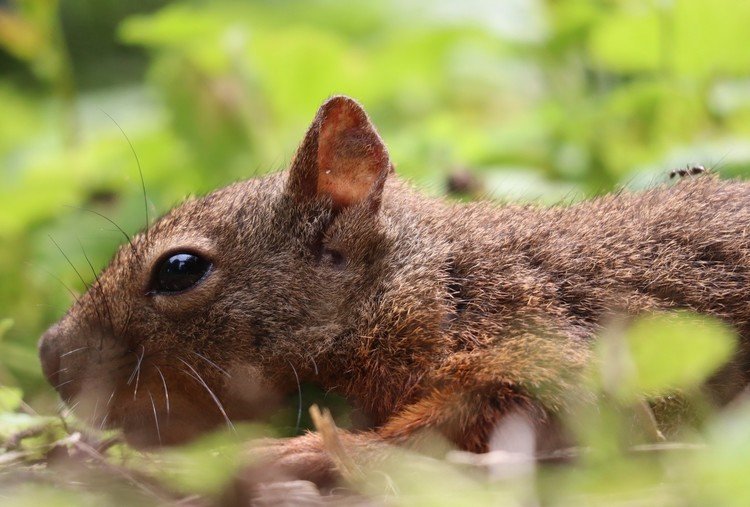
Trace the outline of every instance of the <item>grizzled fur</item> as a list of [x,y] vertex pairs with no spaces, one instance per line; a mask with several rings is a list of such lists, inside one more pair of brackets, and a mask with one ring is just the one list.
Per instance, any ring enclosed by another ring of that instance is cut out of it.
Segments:
[[[368,446],[377,441],[401,443],[430,429],[441,433],[461,449],[485,451],[494,428],[507,414],[521,414],[537,428],[541,445],[555,446],[555,421],[575,390],[578,375],[589,362],[592,339],[610,317],[681,308],[718,316],[735,326],[745,340],[750,337],[750,185],[703,175],[640,193],[621,192],[567,207],[499,206],[489,203],[455,204],[423,196],[395,177],[384,145],[360,107],[349,98],[335,97],[322,107],[288,171],[232,185],[177,207],[121,249],[108,268],[39,344],[45,372],[67,402],[80,401],[79,408],[97,424],[123,427],[130,441],[146,445],[181,442],[217,425],[260,416],[275,398],[295,391],[297,377],[348,397],[368,418],[372,430],[343,436],[345,443]],[[168,252],[191,251],[214,263],[204,280],[183,294],[167,295],[148,291],[154,267]],[[297,474],[322,481],[330,477],[333,465],[315,434],[272,443],[270,454]],[[714,393],[723,402],[747,383],[748,359],[743,347],[733,365],[714,381]]]

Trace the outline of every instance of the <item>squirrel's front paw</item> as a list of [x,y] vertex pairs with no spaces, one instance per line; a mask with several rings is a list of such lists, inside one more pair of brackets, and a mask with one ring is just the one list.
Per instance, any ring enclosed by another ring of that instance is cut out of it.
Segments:
[[362,466],[377,461],[383,457],[389,447],[379,436],[370,432],[354,433],[338,430],[328,410],[321,411],[314,405],[311,409],[311,416],[318,431],[294,438],[258,440],[249,446],[246,457],[249,465],[242,469],[235,480],[227,502],[233,505],[259,504],[258,500],[267,497],[269,491],[286,491],[287,486],[297,490],[301,484],[305,492],[305,503],[295,496],[296,500],[292,504],[310,504],[310,491],[329,493],[336,487],[337,494],[343,495],[351,499],[350,494],[357,496],[354,490],[338,487],[342,485],[353,485],[362,480],[363,476]]
[[244,473],[252,475],[249,479],[255,483],[275,482],[293,480],[303,480],[312,482],[321,487],[329,487],[334,485],[339,479],[336,466],[332,458],[324,446],[322,438],[316,433],[309,433],[303,436],[286,439],[265,439],[252,444],[248,451],[248,461],[250,465]]

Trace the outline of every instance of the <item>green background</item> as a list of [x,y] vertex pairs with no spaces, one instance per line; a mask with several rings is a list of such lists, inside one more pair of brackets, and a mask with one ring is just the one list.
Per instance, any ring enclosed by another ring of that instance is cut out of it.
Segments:
[[[73,297],[85,287],[54,243],[58,243],[87,281],[94,279],[83,252],[101,269],[123,238],[110,223],[85,209],[106,215],[130,234],[144,228],[144,211],[137,162],[142,166],[150,217],[156,217],[190,194],[201,194],[230,182],[285,167],[321,101],[334,94],[348,94],[364,104],[387,143],[398,173],[434,195],[444,194],[449,175],[470,171],[479,181],[476,194],[500,200],[569,202],[624,186],[636,189],[669,181],[669,170],[698,162],[729,178],[750,173],[750,2],[743,0],[639,0],[367,1],[295,0],[239,2],[80,0],[0,0],[0,385],[20,387],[33,407],[52,413],[57,399],[41,377],[35,349],[40,333],[63,314]],[[685,485],[709,476],[716,482],[750,472],[721,457],[733,447],[725,440],[714,453],[715,466],[695,465]],[[572,470],[564,481],[575,494],[610,483],[611,475]],[[663,477],[628,461],[617,461],[611,476],[647,474],[634,488],[650,488]],[[591,425],[592,435],[608,424],[604,419]],[[716,475],[723,465],[731,471]]]

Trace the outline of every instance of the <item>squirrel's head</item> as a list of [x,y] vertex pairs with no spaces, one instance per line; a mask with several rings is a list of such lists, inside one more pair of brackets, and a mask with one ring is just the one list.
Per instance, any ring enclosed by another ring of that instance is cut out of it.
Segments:
[[379,226],[379,210],[385,181],[392,168],[386,148],[362,108],[348,97],[334,97],[322,105],[287,171],[265,178],[238,183],[178,206],[123,246],[89,289],[41,339],[39,347],[44,373],[66,402],[97,426],[122,427],[130,441],[142,445],[182,442],[203,431],[234,420],[256,418],[274,399],[297,388],[297,381],[317,371],[315,355],[346,331],[354,306],[362,302],[361,294],[371,290],[373,267],[387,242]]

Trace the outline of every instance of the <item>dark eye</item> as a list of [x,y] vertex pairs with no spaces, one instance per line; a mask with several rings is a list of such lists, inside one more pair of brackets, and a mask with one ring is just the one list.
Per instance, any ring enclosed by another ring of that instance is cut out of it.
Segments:
[[152,283],[152,290],[156,292],[167,293],[175,293],[184,291],[192,287],[196,284],[204,277],[211,267],[211,263],[207,260],[198,255],[191,253],[176,253],[166,258],[157,266]]

